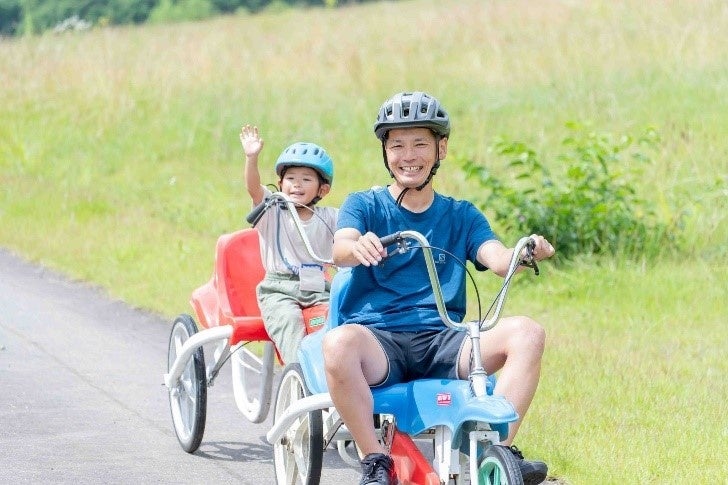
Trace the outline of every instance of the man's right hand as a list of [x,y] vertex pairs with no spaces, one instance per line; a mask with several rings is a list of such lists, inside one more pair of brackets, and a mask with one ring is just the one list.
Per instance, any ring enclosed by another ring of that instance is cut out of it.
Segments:
[[382,245],[378,236],[371,232],[361,235],[357,230],[349,228],[350,229],[340,229],[335,235],[333,254],[335,264],[342,267],[351,266],[355,266],[359,264],[366,266],[378,265],[381,260],[386,256],[386,250]]

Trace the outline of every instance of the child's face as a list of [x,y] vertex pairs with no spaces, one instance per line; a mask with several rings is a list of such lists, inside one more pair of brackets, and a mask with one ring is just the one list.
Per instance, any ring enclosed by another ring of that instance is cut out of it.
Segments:
[[308,204],[315,196],[322,197],[328,193],[330,186],[327,184],[320,184],[318,173],[314,169],[307,167],[291,167],[286,169],[283,177],[280,182],[280,190],[292,199],[295,203]]

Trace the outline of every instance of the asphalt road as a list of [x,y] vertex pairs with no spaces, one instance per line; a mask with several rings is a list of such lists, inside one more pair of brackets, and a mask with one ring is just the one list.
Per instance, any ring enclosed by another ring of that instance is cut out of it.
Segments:
[[[179,446],[172,427],[167,394],[161,378],[166,371],[167,343],[171,322],[109,298],[103,291],[85,284],[70,281],[52,272],[24,262],[0,249],[0,483],[105,483],[110,484],[173,483],[200,484],[231,483],[259,485],[273,483],[272,447],[262,440],[271,423],[250,424],[236,408],[230,381],[230,367],[226,366],[213,387],[208,390],[208,417],[202,445],[195,454],[186,454]],[[343,463],[334,451],[326,451],[322,483],[342,485],[358,483],[359,472]]]

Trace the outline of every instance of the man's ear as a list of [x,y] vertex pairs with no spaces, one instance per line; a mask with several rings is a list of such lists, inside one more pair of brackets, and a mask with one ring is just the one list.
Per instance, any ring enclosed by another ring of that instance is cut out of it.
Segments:
[[330,192],[331,186],[330,184],[321,184],[319,188],[318,193],[317,195],[322,198],[328,194]]
[[443,137],[439,140],[438,145],[438,153],[440,160],[444,160],[446,158],[447,152],[447,145],[448,139],[447,137]]

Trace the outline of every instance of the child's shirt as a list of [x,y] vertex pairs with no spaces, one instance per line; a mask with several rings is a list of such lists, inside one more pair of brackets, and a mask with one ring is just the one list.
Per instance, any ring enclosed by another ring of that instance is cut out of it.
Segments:
[[[260,246],[262,262],[267,273],[292,274],[298,275],[303,265],[312,264],[320,264],[311,258],[288,210],[276,205],[266,211],[260,219],[256,226],[260,236]],[[321,258],[328,260],[332,259],[333,234],[336,229],[338,214],[338,208],[313,206],[315,212],[309,220],[301,222],[314,253]],[[273,193],[264,185],[264,197],[268,197]]]

